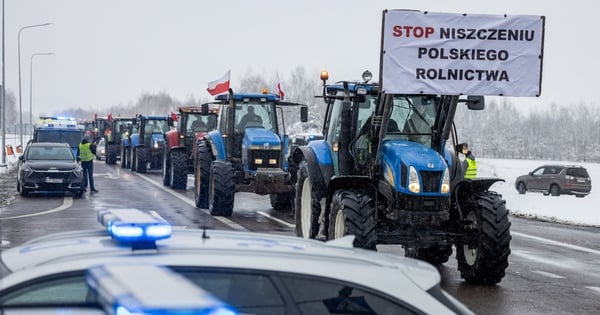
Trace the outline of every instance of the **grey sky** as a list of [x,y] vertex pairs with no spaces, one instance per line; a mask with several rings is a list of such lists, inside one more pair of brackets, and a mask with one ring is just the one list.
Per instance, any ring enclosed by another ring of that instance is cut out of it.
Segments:
[[568,2],[540,0],[515,0],[493,1],[469,0],[407,1],[363,0],[219,0],[215,1],[183,0],[5,0],[6,52],[6,86],[18,96],[17,33],[24,26],[49,22],[54,25],[24,30],[21,35],[22,102],[25,110],[29,105],[29,74],[30,58],[33,53],[54,52],[55,56],[38,56],[34,58],[33,79],[33,101],[34,113],[54,111],[71,107],[86,107],[101,110],[110,106],[134,102],[142,92],[166,92],[182,101],[191,97],[208,99],[207,82],[217,79],[230,69],[233,87],[248,70],[272,79],[278,70],[283,81],[296,66],[303,66],[317,75],[317,70],[328,69],[332,80],[358,79],[363,70],[369,69],[378,77],[382,9],[416,9],[424,11],[494,14],[525,14],[546,16],[545,46],[542,93],[541,98],[509,98],[514,104],[534,109],[556,102],[561,105],[596,104],[597,79],[594,75],[600,70],[596,41],[600,22],[596,15],[600,6],[594,0],[572,0]]

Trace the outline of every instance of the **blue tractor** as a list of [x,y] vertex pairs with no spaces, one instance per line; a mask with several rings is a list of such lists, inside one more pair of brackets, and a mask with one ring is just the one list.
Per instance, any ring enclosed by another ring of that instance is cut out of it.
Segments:
[[136,127],[137,132],[131,134],[129,138],[130,152],[130,169],[140,173],[144,173],[149,169],[161,169],[163,162],[163,153],[165,145],[165,133],[169,130],[168,121],[168,116],[147,116],[139,113],[133,123]]
[[230,89],[228,94],[217,95],[213,104],[221,106],[218,128],[210,132],[198,141],[194,165],[195,182],[195,199],[197,207],[209,209],[212,216],[232,216],[235,192],[241,191],[271,196],[272,204],[276,210],[290,209],[293,195],[295,170],[291,172],[288,161],[290,141],[285,129],[283,118],[283,108],[300,107],[300,121],[307,122],[308,110],[305,105],[281,101],[277,95],[268,93],[244,94],[235,94]]
[[361,82],[340,82],[330,85],[326,83],[328,75],[324,71],[321,78],[323,82],[323,97],[327,106],[323,129],[324,139],[311,141],[292,152],[292,159],[298,169],[295,193],[295,210],[296,234],[301,237],[328,240],[336,239],[348,234],[356,236],[353,245],[374,250],[377,244],[402,244],[406,255],[436,264],[445,263],[449,258],[455,245],[458,268],[463,278],[470,283],[493,284],[500,282],[508,265],[510,238],[508,212],[501,195],[489,190],[490,186],[501,179],[491,178],[464,179],[464,170],[454,147],[458,143],[453,116],[458,106],[464,105],[473,110],[484,109],[484,101],[482,96],[463,97],[446,95],[404,94],[383,94],[377,83],[370,83],[371,73],[365,72]]

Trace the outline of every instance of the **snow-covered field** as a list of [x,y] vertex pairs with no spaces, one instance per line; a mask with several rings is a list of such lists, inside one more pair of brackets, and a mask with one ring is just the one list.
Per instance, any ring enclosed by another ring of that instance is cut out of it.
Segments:
[[[518,160],[508,159],[490,159],[478,158],[478,177],[497,177],[506,180],[494,184],[491,189],[503,195],[507,203],[507,207],[512,214],[528,217],[533,217],[545,220],[581,225],[600,226],[600,192],[595,191],[594,184],[600,181],[600,164],[594,163],[582,163],[555,161]],[[515,177],[526,174],[541,165],[550,163],[565,164],[574,164],[586,167],[592,180],[592,193],[584,198],[577,198],[571,195],[551,196],[545,196],[540,193],[527,193],[523,195],[519,195],[514,186]],[[16,167],[16,155],[6,156],[6,161],[9,166]],[[0,175],[6,171],[7,167],[0,167]],[[10,137],[7,136],[7,145],[9,142]]]

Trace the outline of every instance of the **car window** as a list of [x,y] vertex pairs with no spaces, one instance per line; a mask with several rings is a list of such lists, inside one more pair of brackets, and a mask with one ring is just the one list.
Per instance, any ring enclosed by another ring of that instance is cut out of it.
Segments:
[[545,168],[541,167],[543,168],[539,168],[533,171],[533,175],[536,176],[542,176],[540,175],[544,174],[544,172]]
[[58,274],[49,279],[45,279],[41,281],[37,280],[23,285],[18,289],[3,294],[0,298],[0,306],[23,305],[49,305],[72,304],[85,304],[88,299],[88,291],[83,274],[75,275],[68,275]]
[[589,176],[586,169],[584,168],[568,168],[566,174],[566,175],[570,176],[579,177],[589,177]]
[[356,285],[350,283],[313,277],[290,275],[286,275],[281,277],[290,293],[303,314],[381,314],[385,315],[410,314],[418,314],[421,313],[409,305],[399,304],[388,299],[384,294],[363,289]]
[[562,168],[560,167],[546,167],[543,174],[546,175],[554,175],[559,174],[562,170]]

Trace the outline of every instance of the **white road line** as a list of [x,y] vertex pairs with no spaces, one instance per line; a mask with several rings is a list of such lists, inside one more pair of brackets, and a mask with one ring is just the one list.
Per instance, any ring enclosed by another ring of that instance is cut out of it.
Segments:
[[257,213],[270,219],[277,222],[290,228],[294,228],[296,226],[293,224],[291,224],[287,222],[272,216],[271,215],[261,211],[257,211]]
[[[146,176],[138,173],[133,173],[136,175],[159,188],[164,191],[174,196],[188,204],[192,206],[192,207],[196,207],[194,200],[189,199],[182,195],[155,182]],[[236,230],[243,231],[249,231],[248,229],[235,222],[232,221],[224,217],[210,215],[209,211],[205,209],[197,209],[203,212],[215,219],[228,226]]]
[[531,271],[533,272],[550,278],[559,279],[563,279],[566,277],[562,276],[548,272],[536,270]]
[[600,287],[596,287],[589,286],[585,287],[591,290],[597,292],[595,293],[600,293]]
[[600,251],[588,248],[570,244],[552,240],[540,237],[530,235],[522,233],[511,231],[511,235],[535,240],[548,244],[552,245],[566,248],[580,251],[593,254],[600,255]]
[[29,217],[47,214],[62,211],[67,209],[71,207],[73,203],[73,198],[71,197],[64,197],[64,200],[62,205],[56,208],[40,212],[22,215],[9,217],[0,218],[0,220],[5,220],[21,218]]

